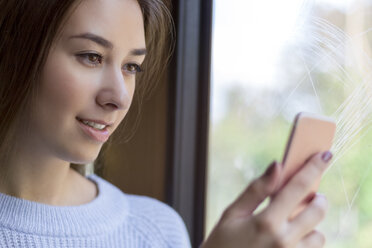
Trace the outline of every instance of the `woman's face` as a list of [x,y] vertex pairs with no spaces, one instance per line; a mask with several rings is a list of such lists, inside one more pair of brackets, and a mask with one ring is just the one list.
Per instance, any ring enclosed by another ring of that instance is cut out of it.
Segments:
[[[62,29],[60,39],[56,40],[51,49],[41,76],[40,88],[36,101],[31,105],[32,113],[31,126],[32,143],[43,151],[64,160],[75,163],[85,163],[93,161],[97,156],[103,143],[115,130],[125,116],[131,104],[135,88],[135,75],[144,59],[145,47],[145,39],[142,12],[136,0],[85,0],[75,10]],[[101,131],[82,123],[80,119],[102,121],[110,125]]]

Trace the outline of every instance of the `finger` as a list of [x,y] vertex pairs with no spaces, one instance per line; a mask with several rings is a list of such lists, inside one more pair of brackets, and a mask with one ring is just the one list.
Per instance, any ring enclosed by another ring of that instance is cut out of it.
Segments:
[[288,182],[276,195],[269,206],[264,211],[271,213],[275,213],[276,218],[282,218],[276,221],[282,221],[286,220],[295,209],[299,203],[303,201],[305,197],[309,195],[313,185],[320,179],[322,174],[325,170],[332,155],[330,152],[326,152],[322,153],[319,153],[312,157]]
[[265,198],[273,193],[280,178],[280,166],[275,160],[268,168],[264,174],[260,177],[254,180],[226,210],[224,213],[224,217],[239,217],[249,215],[251,215],[257,207]]
[[305,236],[304,239],[301,240],[296,247],[297,248],[319,248],[324,247],[326,241],[324,235],[319,232],[315,231],[312,231],[312,232]]
[[316,192],[312,192],[306,197],[304,201],[303,201],[298,205],[297,205],[295,209],[291,214],[288,219],[290,221],[291,221],[301,212],[305,209],[314,198],[316,194]]
[[320,194],[316,194],[312,201],[309,204],[297,217],[290,222],[288,226],[288,234],[291,238],[291,239],[296,241],[296,244],[300,240],[315,228],[315,227],[320,221],[324,219],[325,215],[328,205],[326,198]]

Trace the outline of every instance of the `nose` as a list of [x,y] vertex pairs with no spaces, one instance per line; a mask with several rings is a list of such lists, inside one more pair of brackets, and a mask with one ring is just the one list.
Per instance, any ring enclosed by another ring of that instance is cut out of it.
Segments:
[[96,99],[97,103],[105,109],[114,109],[123,110],[128,109],[131,103],[132,94],[130,91],[129,87],[126,83],[122,73],[120,69],[119,70],[113,67],[111,68],[107,68],[106,73],[103,74],[101,80],[102,80],[101,87],[98,94]]

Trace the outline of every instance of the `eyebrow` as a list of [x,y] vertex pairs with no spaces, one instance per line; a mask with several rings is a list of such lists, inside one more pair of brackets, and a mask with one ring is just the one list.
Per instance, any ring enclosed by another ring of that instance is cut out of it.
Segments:
[[[114,47],[113,43],[98,35],[91,33],[82,33],[82,34],[70,36],[69,39],[74,38],[78,38],[87,39],[92,41],[106,48],[111,49]],[[133,49],[130,51],[130,55],[137,56],[147,55],[147,51],[145,48],[142,48],[138,49]]]

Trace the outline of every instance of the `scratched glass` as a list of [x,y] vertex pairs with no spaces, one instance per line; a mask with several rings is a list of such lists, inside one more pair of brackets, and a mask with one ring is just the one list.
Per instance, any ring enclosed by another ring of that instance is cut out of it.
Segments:
[[206,235],[209,233],[224,209],[236,198],[252,179],[261,174],[266,166],[274,159],[281,161],[292,122],[297,112],[303,111],[317,113],[333,117],[337,122],[336,136],[332,149],[334,156],[331,166],[324,175],[319,191],[327,196],[329,203],[328,214],[319,228],[327,237],[326,248],[361,247],[372,247],[372,181],[371,164],[372,133],[370,129],[372,117],[372,26],[372,1],[340,0],[302,1],[296,0],[275,1],[214,0],[214,11],[212,47],[212,69],[211,106],[208,169]]

